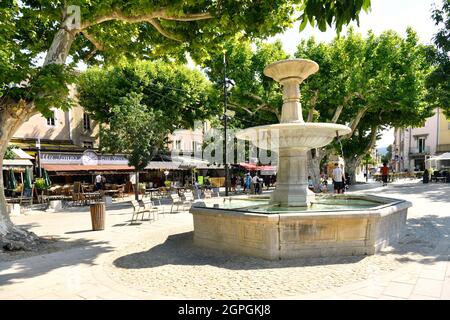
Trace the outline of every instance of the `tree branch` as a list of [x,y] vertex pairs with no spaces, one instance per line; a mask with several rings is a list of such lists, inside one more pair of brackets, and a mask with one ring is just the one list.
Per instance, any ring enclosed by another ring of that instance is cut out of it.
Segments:
[[336,108],[335,112],[331,121],[332,123],[336,123],[338,119],[342,112],[344,106],[342,105],[341,105]]
[[164,12],[157,18],[162,18],[167,20],[182,21],[193,21],[204,20],[213,18],[213,17],[209,12],[201,13],[186,14],[182,16],[178,16],[168,15],[165,13],[165,9]]
[[373,125],[371,129],[371,136],[369,144],[368,144],[364,150],[363,154],[367,154],[375,145],[377,136],[378,126]]
[[157,19],[150,19],[148,22],[161,34],[167,38],[171,39],[175,41],[182,42],[182,39],[181,39],[177,36],[163,29],[163,28]]
[[340,139],[346,139],[350,138],[353,134],[360,121],[365,114],[369,108],[368,106],[365,107],[359,110],[356,116],[353,120],[350,125],[351,131],[349,134],[343,136],[342,135]]
[[100,51],[104,50],[104,48],[103,44],[96,39],[85,30],[83,30],[82,33],[86,39],[90,41],[94,46],[94,48],[89,54],[86,59],[86,60],[90,60],[99,49]]
[[312,122],[313,120],[314,115],[315,107],[316,106],[319,94],[319,90],[314,90],[314,95],[311,100],[311,103],[312,107],[309,111],[308,113],[307,122]]
[[315,111],[314,107],[310,109],[308,113],[307,122],[312,122],[314,115],[314,111]]
[[151,24],[156,30],[164,36],[170,39],[177,41],[181,41],[179,38],[165,30],[162,27],[157,19],[162,19],[176,21],[183,21],[185,22],[202,20],[214,18],[209,12],[202,13],[198,13],[186,14],[182,16],[177,16],[168,14],[165,9],[161,9],[150,13],[141,15],[133,16],[126,16],[123,12],[119,11],[115,11],[107,15],[99,17],[92,21],[88,21],[84,22],[81,26],[80,31],[84,31],[90,27],[107,21],[116,20],[122,21],[130,23],[147,22]]
[[253,111],[246,107],[230,102],[228,102],[229,105],[234,107],[239,108],[245,111],[251,115],[257,114],[256,113],[260,110],[264,110],[268,111],[276,116],[279,121],[280,119],[280,114],[273,108],[269,105],[265,103],[263,103],[257,106],[257,108]]

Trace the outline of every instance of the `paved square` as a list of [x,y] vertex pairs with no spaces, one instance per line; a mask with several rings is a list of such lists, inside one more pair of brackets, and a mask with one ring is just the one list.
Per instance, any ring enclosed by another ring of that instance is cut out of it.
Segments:
[[15,223],[26,227],[41,236],[60,238],[61,247],[57,251],[6,261],[3,254],[0,264],[0,299],[178,299],[182,298],[201,299],[450,299],[450,272],[448,256],[450,241],[450,186],[443,184],[428,184],[405,182],[392,184],[387,187],[371,184],[354,185],[354,193],[376,193],[384,196],[409,200],[414,203],[408,214],[407,230],[398,244],[379,254],[371,256],[296,259],[273,261],[235,255],[198,248],[192,243],[192,216],[187,212],[161,215],[156,222],[144,221],[130,226],[131,207],[127,202],[114,204],[107,209],[106,228],[102,231],[91,231],[91,223],[88,208],[72,208],[63,213],[48,213],[36,211],[12,218]]

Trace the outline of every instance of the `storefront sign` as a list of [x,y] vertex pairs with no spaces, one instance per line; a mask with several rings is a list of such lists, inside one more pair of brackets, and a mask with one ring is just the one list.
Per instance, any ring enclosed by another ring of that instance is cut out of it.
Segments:
[[96,152],[92,150],[87,150],[83,153],[78,153],[80,154],[72,153],[43,152],[41,154],[41,164],[56,164],[79,165],[128,165],[128,160],[122,155],[101,155]]
[[83,154],[76,154],[54,153],[46,153],[42,152],[41,155],[41,163],[44,164],[81,164],[81,158]]

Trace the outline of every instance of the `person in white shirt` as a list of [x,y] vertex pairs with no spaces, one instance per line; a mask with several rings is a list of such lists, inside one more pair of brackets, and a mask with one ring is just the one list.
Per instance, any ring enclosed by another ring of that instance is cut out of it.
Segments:
[[95,188],[96,190],[100,190],[102,187],[102,177],[99,173],[95,178]]
[[258,194],[259,192],[259,178],[257,174],[254,174],[256,175],[252,178],[252,182],[254,187],[255,194]]
[[336,163],[332,173],[332,175],[334,186],[334,193],[340,194],[343,193],[344,187],[344,175],[342,170],[338,165],[337,163]]

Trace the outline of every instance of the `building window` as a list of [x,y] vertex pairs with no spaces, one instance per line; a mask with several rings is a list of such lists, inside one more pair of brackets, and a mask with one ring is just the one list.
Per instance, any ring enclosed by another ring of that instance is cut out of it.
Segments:
[[181,140],[176,140],[175,143],[175,150],[181,150]]
[[83,126],[84,130],[91,130],[91,122],[88,114],[84,113],[83,116]]
[[53,110],[52,113],[51,117],[50,117],[46,119],[47,121],[47,125],[50,126],[55,126],[56,124],[55,113]]
[[93,147],[93,142],[91,141],[83,141],[83,147],[87,149],[92,149]]
[[418,138],[418,152],[421,153],[425,152],[425,139],[427,138],[423,137],[419,137],[421,138]]
[[450,131],[450,120],[448,123],[448,128]]
[[199,143],[197,141],[193,141],[192,144],[192,150],[195,151],[199,151]]

